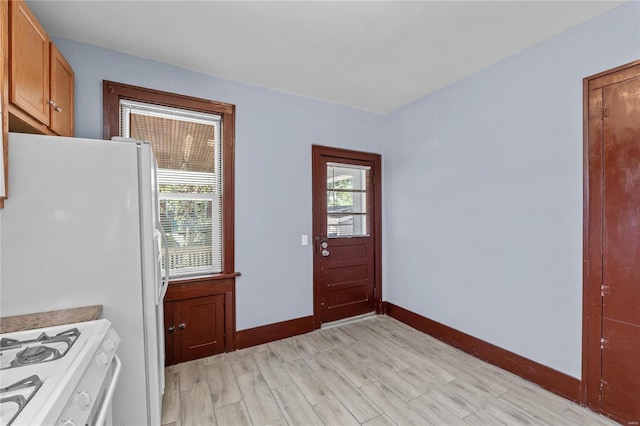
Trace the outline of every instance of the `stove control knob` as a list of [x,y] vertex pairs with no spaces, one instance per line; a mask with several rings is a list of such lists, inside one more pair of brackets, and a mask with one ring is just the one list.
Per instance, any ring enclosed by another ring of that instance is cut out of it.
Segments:
[[100,366],[106,366],[109,362],[109,358],[107,354],[103,352],[99,352],[96,356],[95,359],[96,363]]
[[74,401],[78,407],[84,411],[88,410],[91,406],[91,397],[87,391],[82,391],[75,394]]
[[107,337],[104,341],[103,344],[103,348],[108,351],[110,352],[114,350],[115,348],[115,344],[113,340],[111,338]]
[[61,420],[60,425],[61,426],[76,426],[76,424],[74,420],[70,419],[66,420]]

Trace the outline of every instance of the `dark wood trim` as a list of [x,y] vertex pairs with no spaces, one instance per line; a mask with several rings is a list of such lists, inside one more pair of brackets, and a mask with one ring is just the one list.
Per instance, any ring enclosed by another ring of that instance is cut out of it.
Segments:
[[600,413],[600,380],[602,374],[600,340],[602,333],[601,325],[602,315],[601,285],[603,280],[602,261],[603,254],[602,215],[602,190],[603,186],[602,167],[603,156],[601,140],[604,131],[601,116],[602,90],[605,86],[623,81],[638,75],[639,60],[605,71],[583,79],[583,318],[581,403]]
[[132,100],[197,111],[217,114],[222,116],[223,136],[222,142],[224,183],[222,204],[223,208],[223,266],[222,274],[234,274],[234,221],[235,147],[235,105],[201,98],[194,97],[108,81],[104,80],[103,85],[103,137],[108,140],[115,136],[119,136],[120,129],[119,116],[119,103],[121,99]]
[[585,313],[589,311],[590,297],[589,288],[585,284],[589,279],[589,264],[587,255],[589,246],[589,202],[590,198],[588,176],[589,178],[589,164],[588,133],[589,129],[588,124],[588,82],[586,78],[583,81],[583,311],[582,334],[582,367],[581,372],[582,378],[580,392],[580,400],[582,404],[586,403],[587,393],[587,377],[589,373],[587,368],[588,364],[589,332],[590,321],[585,317]]
[[308,316],[294,319],[238,331],[236,341],[238,349],[243,349],[249,347],[258,345],[310,332],[314,330],[314,325],[313,316]]
[[235,195],[235,105],[225,104],[226,112],[222,113],[223,117],[223,139],[222,144],[223,166],[223,180],[224,184],[222,201],[223,217],[223,247],[222,251],[223,265],[223,273],[229,274],[234,272],[234,255],[235,251],[234,246],[234,217]]
[[235,106],[231,104],[195,97],[167,92],[104,80],[103,85],[103,132],[105,139],[109,139],[113,136],[119,136],[119,100],[124,99],[151,103],[155,104],[187,109],[196,111],[213,113],[224,115],[234,114],[235,110]]
[[229,278],[222,280],[211,280],[191,281],[183,283],[177,282],[170,283],[163,301],[171,301],[182,300],[190,298],[208,296],[222,293],[231,292],[234,290],[235,282],[235,278]]
[[386,314],[416,329],[434,337],[473,356],[519,376],[540,386],[556,394],[575,402],[580,402],[580,380],[526,358],[482,340],[437,322],[391,303],[385,301]]
[[242,275],[238,271],[233,273],[225,274],[216,274],[200,277],[194,278],[176,279],[170,280],[169,286],[177,284],[184,284],[204,282],[220,280],[224,280],[230,278],[234,278]]
[[[382,158],[380,154],[316,145],[312,145],[312,194],[323,192],[325,183],[315,177],[320,175],[320,168],[324,167],[322,163],[322,157],[334,157],[338,160],[346,158],[357,161],[373,162],[374,166],[372,171],[373,175],[374,209],[374,221],[373,226],[374,236],[374,284],[375,290],[374,305],[376,313],[383,313],[382,300]],[[317,284],[317,277],[320,273],[314,259],[313,265],[314,283],[313,287],[314,307],[313,315],[314,321],[314,329],[320,328],[321,324],[320,316],[321,308],[321,290]],[[315,212],[319,209],[315,201],[315,197],[312,196],[313,226],[313,237],[320,235]],[[311,243],[315,245],[315,238]]]
[[632,69],[635,67],[640,65],[640,60],[634,61],[597,74],[585,78],[583,81],[589,89],[595,89],[620,82],[637,77],[637,71]]

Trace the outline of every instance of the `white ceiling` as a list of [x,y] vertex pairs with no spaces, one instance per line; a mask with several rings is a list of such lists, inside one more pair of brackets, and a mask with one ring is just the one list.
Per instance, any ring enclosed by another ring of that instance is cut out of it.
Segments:
[[50,34],[153,59],[210,75],[345,105],[378,113],[386,113],[483,69],[505,58],[618,6],[620,1],[243,1],[49,1],[28,1],[29,6]]

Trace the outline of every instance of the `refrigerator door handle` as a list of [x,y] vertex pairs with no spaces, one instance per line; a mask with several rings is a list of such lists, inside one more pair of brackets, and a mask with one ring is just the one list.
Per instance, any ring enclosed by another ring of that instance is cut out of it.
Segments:
[[165,266],[164,270],[165,272],[162,278],[162,285],[160,290],[159,297],[156,304],[162,303],[164,297],[167,291],[169,282],[169,259],[168,240],[165,232],[159,220],[156,224],[156,229],[159,231],[163,241],[165,260]]

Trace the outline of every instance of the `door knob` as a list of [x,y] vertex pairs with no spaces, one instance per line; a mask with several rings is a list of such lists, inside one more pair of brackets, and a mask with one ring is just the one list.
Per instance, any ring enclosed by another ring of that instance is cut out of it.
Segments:
[[329,256],[330,252],[328,250],[324,249],[325,250],[322,250],[321,254],[323,254],[321,255],[325,257]]

